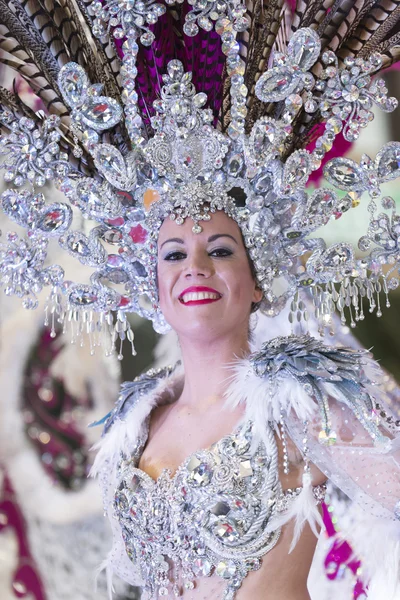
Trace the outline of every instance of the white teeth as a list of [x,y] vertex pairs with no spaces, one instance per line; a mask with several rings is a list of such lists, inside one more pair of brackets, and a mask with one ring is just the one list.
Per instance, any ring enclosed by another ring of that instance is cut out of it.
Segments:
[[195,301],[207,299],[219,299],[220,297],[221,296],[217,293],[209,292],[189,292],[191,293],[187,293],[182,296],[182,301],[185,303],[192,301]]

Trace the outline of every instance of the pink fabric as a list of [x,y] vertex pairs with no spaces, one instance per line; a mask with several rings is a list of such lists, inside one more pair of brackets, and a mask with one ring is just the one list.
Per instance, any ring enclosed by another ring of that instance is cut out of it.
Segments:
[[0,515],[2,515],[2,520],[0,520],[0,532],[8,528],[14,530],[18,545],[18,564],[13,577],[13,592],[17,598],[33,597],[34,600],[46,600],[44,588],[35,564],[30,552],[26,532],[26,524],[10,482],[6,474],[4,475],[3,498],[0,497]]
[[[324,564],[326,571],[326,575],[330,580],[334,580],[344,575],[345,569],[349,569],[353,573],[355,580],[353,591],[353,599],[356,600],[367,592],[362,581],[357,575],[358,570],[361,566],[361,561],[356,558],[349,543],[344,540],[334,539],[331,547],[325,559]],[[327,504],[322,503],[323,519],[328,538],[335,538],[337,534],[335,526],[332,520],[332,515]]]

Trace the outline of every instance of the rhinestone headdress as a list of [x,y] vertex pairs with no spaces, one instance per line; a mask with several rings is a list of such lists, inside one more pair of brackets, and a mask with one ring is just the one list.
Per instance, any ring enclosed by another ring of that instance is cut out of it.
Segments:
[[[8,293],[21,297],[26,308],[35,308],[37,293],[46,285],[51,287],[46,309],[52,321],[75,322],[77,334],[87,330],[93,338],[108,330],[112,339],[134,339],[125,315],[131,311],[152,320],[157,331],[167,330],[159,309],[156,284],[157,234],[163,220],[170,217],[179,225],[190,217],[196,234],[215,211],[223,210],[239,224],[263,294],[260,310],[273,317],[291,300],[291,320],[308,320],[302,294],[310,294],[322,328],[328,325],[336,308],[352,325],[364,316],[364,302],[380,313],[379,294],[398,287],[400,223],[392,197],[384,197],[378,210],[381,184],[400,175],[400,142],[389,142],[373,159],[364,154],[360,164],[342,157],[325,160],[339,134],[351,143],[373,118],[373,104],[388,113],[396,108],[397,100],[388,97],[383,80],[371,77],[396,56],[390,47],[379,46],[383,53],[349,52],[343,60],[325,44],[314,26],[298,27],[281,52],[277,37],[272,47],[265,41],[263,66],[251,76],[253,64],[249,57],[254,48],[245,41],[254,38],[256,17],[239,0],[213,1],[191,0],[189,13],[170,0],[166,7],[151,0],[98,0],[77,3],[90,26],[100,54],[114,53],[107,66],[116,78],[103,74],[101,83],[93,82],[78,62],[68,62],[60,69],[49,59],[57,73],[52,104],[64,104],[70,114],[34,114],[11,94],[2,93],[0,153],[3,157],[4,179],[10,186],[1,196],[2,210],[29,233],[25,239],[12,232],[0,246],[0,282]],[[196,70],[188,72],[177,58],[167,61],[161,84],[150,81],[159,74],[160,53],[151,55],[152,48],[174,14],[174,20],[185,14],[180,44],[195,56],[196,35],[215,49],[214,90],[208,85],[208,95],[195,87]],[[367,254],[359,260],[348,243],[327,246],[324,240],[309,235],[358,204],[362,192],[369,193],[370,224],[358,247]],[[62,267],[45,263],[49,239],[54,237],[69,254],[93,269],[90,284],[65,281]],[[305,188],[310,177],[324,162],[323,173],[332,187],[321,187],[309,195]],[[48,202],[39,189],[52,180],[65,196],[65,202]],[[74,206],[92,226],[92,230],[71,230]],[[159,91],[150,114],[148,102],[153,84]]]

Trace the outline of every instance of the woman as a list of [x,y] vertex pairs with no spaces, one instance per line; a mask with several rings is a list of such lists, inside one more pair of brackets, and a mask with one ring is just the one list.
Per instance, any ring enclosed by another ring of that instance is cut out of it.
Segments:
[[[290,600],[308,599],[307,580],[316,544],[318,514],[315,507],[324,497],[325,483],[335,468],[334,461],[321,460],[326,471],[310,463],[306,432],[296,446],[285,432],[291,420],[302,431],[301,408],[292,402],[293,413],[282,428],[279,419],[273,423],[248,403],[237,395],[247,380],[239,374],[250,352],[249,316],[261,299],[239,226],[221,210],[204,223],[202,233],[193,233],[190,219],[179,225],[167,217],[159,230],[157,266],[160,306],[166,320],[177,333],[182,353],[182,368],[151,374],[141,383],[125,384],[117,409],[109,420],[94,470],[99,470],[105,490],[105,505],[114,529],[114,545],[108,560],[110,568],[131,583],[141,584],[151,597],[267,599],[284,598]],[[361,443],[367,453],[373,442],[348,408],[333,400],[331,404],[332,421],[338,421],[338,454],[349,444],[351,453]],[[311,475],[312,491],[308,513],[298,505],[302,485],[307,485],[307,474]],[[257,510],[262,499],[275,507],[270,513]],[[288,393],[284,379],[275,393],[283,399]],[[268,403],[270,387],[264,382],[262,405]],[[247,385],[255,394],[260,406],[260,393],[249,378]],[[276,481],[272,465],[275,455],[277,462]],[[370,462],[381,460],[371,450]],[[257,428],[250,426],[255,414],[257,418]],[[346,409],[346,419],[337,413]],[[378,495],[385,496],[384,483]],[[358,469],[363,461],[355,460]],[[368,467],[363,467],[368,480]]]
[[[0,143],[10,189],[2,195],[2,208],[12,219],[30,231],[26,241],[11,232],[0,248],[0,282],[34,308],[37,290],[51,284],[47,310],[54,330],[57,319],[71,328],[77,341],[87,332],[93,352],[103,336],[108,352],[116,340],[134,342],[126,313],[135,312],[152,320],[157,332],[166,332],[168,323],[177,331],[183,351],[183,367],[151,372],[123,386],[117,405],[106,420],[105,433],[94,469],[100,475],[105,494],[105,506],[114,530],[114,545],[105,564],[132,584],[139,583],[149,597],[238,598],[307,598],[306,578],[315,544],[326,478],[364,510],[367,525],[341,527],[357,552],[362,551],[371,598],[395,598],[398,591],[398,503],[400,496],[395,419],[384,407],[386,396],[374,385],[380,374],[365,352],[327,346],[306,334],[277,338],[249,353],[249,314],[255,308],[274,318],[289,301],[292,326],[306,332],[309,300],[322,331],[332,324],[335,309],[352,325],[364,317],[365,303],[380,315],[379,292],[396,288],[400,251],[399,222],[393,198],[383,197],[380,206],[392,216],[378,214],[379,185],[400,175],[399,142],[386,143],[375,159],[363,157],[362,164],[336,157],[325,162],[324,175],[344,195],[323,187],[308,195],[305,185],[331,150],[339,133],[351,143],[373,117],[372,103],[391,113],[398,101],[388,97],[384,82],[371,76],[400,58],[396,2],[298,1],[294,11],[281,0],[189,2],[191,10],[173,2],[89,1],[35,4],[2,3],[6,50],[18,52],[18,62],[4,58],[5,64],[22,72],[53,115],[42,120],[10,94],[1,93],[0,123],[9,134]],[[370,225],[358,246],[370,254],[358,259],[349,243],[328,244],[309,234],[356,206],[362,191],[370,193]],[[89,285],[65,281],[62,268],[45,264],[48,237],[57,237],[62,248],[93,270]],[[53,179],[72,205],[97,225],[88,233],[70,230],[73,213],[68,203],[47,204],[37,190]]]
[[[165,467],[174,473],[187,457],[232,433],[245,416],[243,404],[232,410],[225,405],[224,396],[229,384],[229,368],[236,359],[244,357],[249,353],[249,320],[252,307],[260,302],[262,295],[252,275],[252,266],[247,255],[238,225],[222,212],[217,212],[205,226],[201,235],[193,235],[189,221],[180,227],[170,220],[166,220],[160,230],[158,268],[160,306],[167,321],[178,334],[185,375],[182,393],[172,404],[155,408],[151,416],[148,440],[138,466],[156,480]],[[237,598],[266,599],[285,598],[289,600],[309,598],[306,582],[316,542],[308,525],[294,551],[288,555],[294,527],[286,525],[279,542],[270,555],[264,558],[260,570],[247,577]],[[275,436],[279,449],[281,480],[284,489],[301,486],[302,458],[294,450],[290,458],[292,469],[288,475],[283,474],[283,453],[279,438]],[[327,478],[315,468],[313,480],[314,485],[323,483]],[[280,571],[279,566],[284,558],[286,569]],[[204,586],[204,597],[209,593]]]

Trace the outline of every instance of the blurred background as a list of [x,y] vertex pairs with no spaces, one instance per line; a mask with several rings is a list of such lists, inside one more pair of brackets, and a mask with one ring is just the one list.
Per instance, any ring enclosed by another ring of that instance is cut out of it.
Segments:
[[[86,479],[93,457],[89,450],[100,434],[100,428],[87,429],[88,423],[100,418],[110,410],[117,396],[120,380],[130,380],[157,361],[169,362],[176,353],[176,341],[171,335],[160,342],[149,323],[136,317],[132,321],[138,355],[134,357],[127,351],[122,362],[100,355],[90,356],[87,348],[72,347],[67,337],[51,338],[48,330],[43,327],[45,295],[41,299],[41,307],[35,311],[24,311],[16,298],[8,298],[0,292],[0,600],[19,598],[39,600],[87,600],[108,598],[104,574],[99,576],[97,592],[94,591],[94,573],[110,548],[110,537],[97,484]],[[393,291],[390,298],[392,308],[383,310],[383,316],[370,315],[352,332],[365,347],[371,348],[384,367],[396,377],[400,378],[398,359],[400,355],[400,292]],[[364,152],[374,158],[383,144],[390,140],[400,140],[399,110],[391,114],[377,113],[375,121],[361,135],[357,143],[346,147],[346,155],[358,161]],[[324,228],[323,235],[329,244],[339,241],[351,241],[355,247],[368,226],[367,200],[364,196],[358,206]],[[87,274],[84,268],[63,255],[55,245],[52,252],[52,262],[58,262],[78,280],[84,281]],[[393,68],[384,74],[390,95],[400,97],[400,73]],[[139,597],[135,590],[123,585],[116,586],[116,598],[129,600]],[[400,191],[396,182],[385,185],[384,194],[392,196],[400,209]],[[15,85],[26,103],[30,101],[24,80],[16,80]],[[1,85],[10,87],[14,84],[4,69],[0,73]],[[16,228],[0,216],[0,229],[5,232]],[[45,194],[54,201],[59,193],[49,186]],[[280,332],[276,323],[271,325],[271,334]],[[322,182],[317,179],[312,185],[317,186]]]

